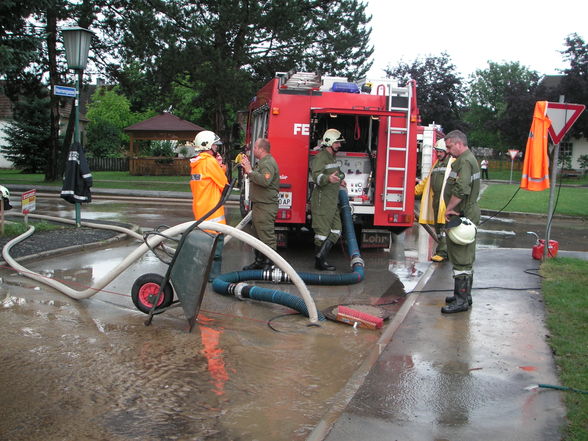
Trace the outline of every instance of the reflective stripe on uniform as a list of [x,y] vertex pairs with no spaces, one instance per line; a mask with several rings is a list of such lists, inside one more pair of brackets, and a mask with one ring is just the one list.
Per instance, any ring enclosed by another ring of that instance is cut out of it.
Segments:
[[327,236],[315,234],[315,239],[318,239],[322,241],[326,240]]
[[220,216],[215,218],[207,219],[207,221],[216,222],[224,221],[225,220],[225,216],[223,215],[224,216]]
[[453,277],[457,277],[461,275],[471,275],[473,274],[473,270],[453,270]]
[[[470,177],[470,182],[472,182],[476,180],[479,180],[481,175],[480,174],[479,172],[475,173]],[[458,178],[458,174],[454,171],[452,171],[449,176],[449,178],[453,178],[457,179]]]
[[330,169],[339,167],[339,164],[335,162],[336,163],[325,164],[324,168],[326,169]]
[[447,168],[448,167],[437,167],[432,170],[432,173],[445,173],[445,172]]
[[522,178],[532,182],[539,182],[537,183],[543,182],[549,179],[549,177],[550,176],[546,175],[541,178],[532,178],[527,175],[528,174],[524,174],[523,173]]
[[341,230],[335,230],[331,229],[330,232],[334,234],[339,235],[341,234]]

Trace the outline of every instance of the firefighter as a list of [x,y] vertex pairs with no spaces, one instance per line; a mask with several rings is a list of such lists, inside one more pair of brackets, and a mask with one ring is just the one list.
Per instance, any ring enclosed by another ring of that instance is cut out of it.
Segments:
[[[448,153],[457,159],[451,166],[451,171],[445,187],[444,196],[446,207],[446,218],[448,230],[448,255],[453,267],[454,289],[454,295],[446,298],[447,305],[442,308],[443,313],[453,313],[467,311],[471,302],[471,291],[473,280],[473,265],[475,260],[476,234],[475,226],[480,220],[480,209],[477,203],[480,191],[480,170],[475,156],[469,149],[466,135],[457,129],[446,135],[445,142]],[[459,225],[450,227],[456,216],[462,217],[457,218]]]
[[[277,251],[277,243],[275,231],[275,221],[278,209],[280,176],[277,163],[270,153],[270,142],[265,138],[260,138],[255,141],[253,149],[254,157],[258,159],[253,169],[246,154],[241,159],[241,164],[244,172],[250,180],[250,190],[252,206],[252,224],[255,236],[272,249]],[[270,269],[274,264],[262,253],[255,249],[255,259],[253,263],[244,267],[243,270]]]
[[[211,131],[202,131],[196,135],[193,145],[196,155],[190,159],[191,177],[190,186],[193,197],[192,209],[195,219],[199,220],[207,213],[218,204],[224,187],[228,184],[228,180],[222,167],[217,159],[218,153],[218,147],[221,143],[219,137]],[[209,282],[220,274],[222,259],[222,250],[224,242],[224,237],[221,233],[218,239],[212,266],[209,277]],[[226,224],[224,208],[221,206],[204,220]]]
[[339,150],[344,139],[339,131],[335,129],[327,129],[322,138],[321,149],[312,162],[311,175],[315,185],[312,193],[311,200],[312,227],[314,231],[315,257],[315,269],[333,271],[337,268],[327,263],[326,258],[332,247],[337,241],[341,234],[341,227],[340,208],[338,202],[339,186],[346,186],[345,177],[335,159],[336,154]]
[[437,159],[428,176],[415,186],[415,196],[421,196],[421,201],[419,217],[419,223],[424,224],[434,224],[438,240],[435,255],[430,259],[436,262],[442,262],[447,260],[447,246],[444,226],[445,222],[445,211],[446,207],[442,196],[451,168],[451,164],[456,160],[447,153],[444,139],[440,139],[436,144],[434,148]]

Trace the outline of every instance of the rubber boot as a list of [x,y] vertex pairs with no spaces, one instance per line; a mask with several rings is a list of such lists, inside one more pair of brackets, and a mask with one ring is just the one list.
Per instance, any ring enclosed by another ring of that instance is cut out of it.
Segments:
[[315,268],[322,271],[324,270],[331,271],[335,271],[336,269],[335,267],[329,264],[326,260],[326,258],[331,249],[334,243],[328,240],[325,240],[320,247],[316,247],[315,264]]
[[271,270],[274,268],[274,264],[271,259],[268,258],[264,256],[263,265],[263,270]]
[[455,300],[447,305],[441,308],[441,312],[447,314],[468,311],[469,307],[467,296],[468,288],[469,284],[468,277],[461,276],[454,279],[454,284]]
[[[471,292],[472,287],[473,283],[473,275],[468,275],[467,278],[468,282],[467,293],[467,297],[468,305],[472,305],[473,302]],[[449,304],[450,303],[454,302],[456,300],[455,293],[455,287],[454,289],[454,295],[452,296],[448,296],[445,298],[445,302]]]
[[248,265],[243,267],[243,270],[252,270],[263,269],[266,265],[266,260],[268,260],[261,252],[256,249],[254,250],[255,256],[255,261]]

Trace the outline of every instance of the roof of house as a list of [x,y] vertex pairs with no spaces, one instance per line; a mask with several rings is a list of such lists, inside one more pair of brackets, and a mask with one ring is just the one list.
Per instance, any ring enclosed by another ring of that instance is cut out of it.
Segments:
[[546,75],[541,78],[541,79],[539,83],[548,89],[557,89],[560,85],[564,76],[565,75]]
[[170,113],[164,112],[164,113],[134,124],[125,128],[125,132],[197,132],[205,130],[205,129],[195,124],[180,118]]

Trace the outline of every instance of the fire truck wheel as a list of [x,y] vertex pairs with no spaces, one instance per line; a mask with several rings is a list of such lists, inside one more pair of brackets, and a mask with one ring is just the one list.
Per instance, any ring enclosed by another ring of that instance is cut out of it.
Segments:
[[[142,312],[148,315],[157,297],[161,284],[163,283],[164,277],[158,274],[153,273],[149,273],[141,276],[133,283],[131,294],[132,300],[135,306]],[[159,310],[167,307],[171,305],[173,301],[173,290],[170,284],[168,282],[163,290],[158,302],[155,312],[157,314]]]
[[410,227],[390,227],[390,230],[393,234],[398,235],[402,233]]

